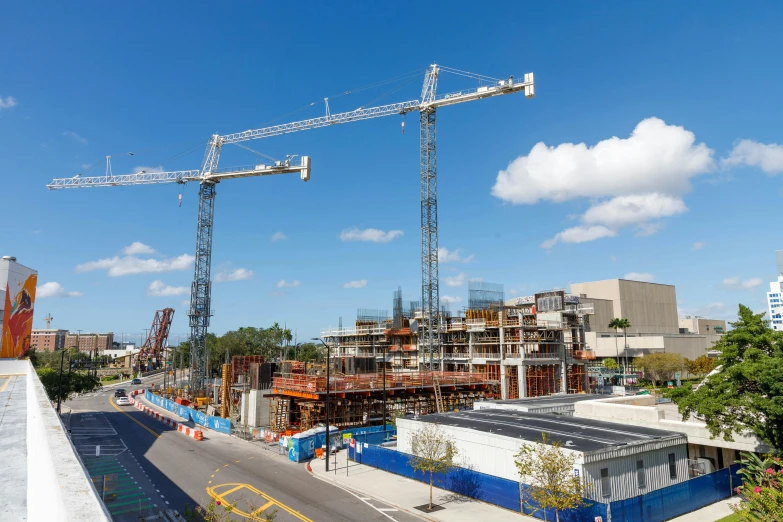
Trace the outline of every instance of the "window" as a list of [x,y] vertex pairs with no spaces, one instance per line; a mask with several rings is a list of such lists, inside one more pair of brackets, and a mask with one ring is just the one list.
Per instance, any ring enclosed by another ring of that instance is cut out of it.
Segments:
[[668,456],[669,468],[670,478],[673,480],[677,479],[677,474],[676,457],[674,453],[669,453]]
[[602,468],[600,471],[602,497],[611,497],[611,488],[609,476],[609,472],[608,468]]
[[638,488],[646,488],[646,477],[645,473],[643,460],[637,460],[636,463],[637,476]]

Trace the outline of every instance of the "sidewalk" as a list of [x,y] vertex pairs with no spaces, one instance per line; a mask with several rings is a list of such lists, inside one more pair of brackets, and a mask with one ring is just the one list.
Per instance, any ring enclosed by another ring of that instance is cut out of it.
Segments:
[[700,522],[717,521],[734,513],[729,506],[739,504],[739,497],[734,497],[725,499],[700,509],[673,519],[669,522]]
[[509,521],[538,520],[524,515],[437,488],[433,488],[433,503],[446,509],[430,513],[419,511],[414,507],[429,504],[429,485],[410,479],[351,461],[346,475],[347,450],[341,450],[337,455],[337,472],[334,471],[334,454],[330,458],[331,472],[325,472],[325,461],[317,459],[310,461],[309,468],[316,478],[331,482],[339,487],[380,501],[423,519],[433,521],[466,522],[484,521],[501,522]]

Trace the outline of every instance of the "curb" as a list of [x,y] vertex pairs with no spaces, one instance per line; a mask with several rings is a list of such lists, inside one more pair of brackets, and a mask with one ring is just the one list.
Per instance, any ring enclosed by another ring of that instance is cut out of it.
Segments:
[[354,495],[360,494],[366,496],[393,507],[410,515],[416,518],[432,522],[441,522],[435,519],[425,517],[422,513],[399,505],[384,498],[357,488],[345,486],[338,481],[319,476],[317,473],[313,472],[309,460],[305,466],[307,470],[314,478],[330,484]]
[[[135,407],[144,413],[152,417],[168,426],[173,428],[187,436],[199,441],[203,440],[203,431],[183,425],[157,412],[146,406],[139,401],[131,398]],[[145,390],[136,390],[131,395],[133,396],[144,393]]]

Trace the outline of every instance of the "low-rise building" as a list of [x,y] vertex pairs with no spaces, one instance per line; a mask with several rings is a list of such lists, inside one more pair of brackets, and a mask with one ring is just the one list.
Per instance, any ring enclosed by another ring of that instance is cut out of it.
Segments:
[[538,445],[544,432],[551,441],[561,443],[564,453],[575,454],[574,475],[585,478],[587,497],[603,503],[626,499],[673,485],[688,480],[687,439],[681,433],[637,426],[623,426],[598,420],[574,417],[564,418],[548,413],[534,413],[503,410],[481,410],[455,413],[425,415],[418,418],[397,418],[397,450],[410,454],[412,441],[425,423],[436,423],[446,435],[454,440],[459,454],[459,465],[489,475],[514,481],[529,482],[519,475],[514,462],[522,444]]
[[770,448],[756,436],[751,434],[735,434],[732,441],[727,441],[720,437],[713,437],[702,420],[694,417],[683,421],[677,410],[677,406],[672,404],[656,404],[655,396],[647,395],[618,397],[574,403],[574,418],[597,420],[613,423],[620,429],[636,426],[645,428],[679,432],[687,436],[689,467],[691,476],[696,476],[727,467],[740,459],[739,453],[743,451],[761,453],[769,452]]
[[57,351],[63,349],[65,346],[65,342],[68,331],[63,329],[33,329],[31,339],[31,347],[39,351]]

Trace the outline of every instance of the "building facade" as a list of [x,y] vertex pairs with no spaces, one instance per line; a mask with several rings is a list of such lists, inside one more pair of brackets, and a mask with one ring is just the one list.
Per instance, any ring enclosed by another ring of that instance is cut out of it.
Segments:
[[14,256],[3,256],[0,260],[0,322],[0,358],[13,358],[21,356],[31,345],[31,337],[37,281],[37,271],[18,263]]
[[768,313],[767,317],[773,329],[779,331],[783,330],[783,293],[782,289],[783,283],[783,250],[776,251],[777,275],[777,281],[770,282],[770,290],[767,294],[768,306]]
[[57,351],[63,349],[65,346],[67,330],[59,329],[33,329],[31,336],[31,347],[39,351]]
[[679,318],[680,334],[694,334],[717,335],[721,335],[725,333],[726,329],[726,320],[710,319],[699,316],[684,316]]
[[113,333],[68,333],[65,337],[65,348],[76,348],[80,351],[86,353],[91,352],[101,354],[103,351],[112,349],[114,339]]

